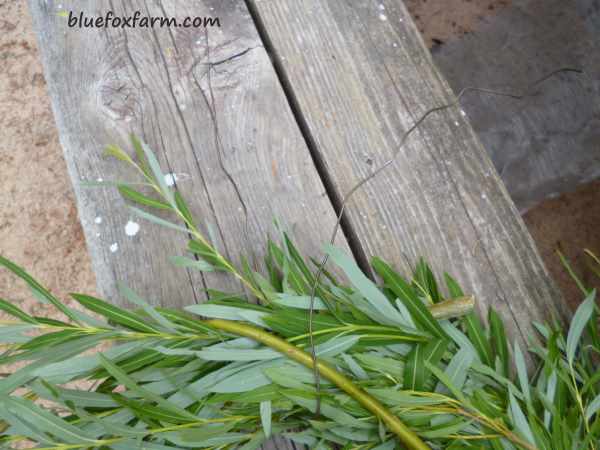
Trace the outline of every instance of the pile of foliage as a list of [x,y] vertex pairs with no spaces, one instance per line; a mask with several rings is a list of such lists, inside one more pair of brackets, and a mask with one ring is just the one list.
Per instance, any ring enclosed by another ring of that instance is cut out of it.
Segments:
[[[28,283],[34,297],[57,308],[65,321],[32,316],[0,298],[0,309],[15,318],[0,325],[1,365],[20,363],[20,368],[0,379],[0,444],[9,448],[25,441],[43,449],[245,449],[256,449],[276,434],[313,449],[494,449],[563,450],[600,448],[600,373],[597,353],[600,349],[595,292],[581,286],[585,298],[565,333],[558,323],[536,324],[539,335],[532,338],[528,354],[507,338],[501,317],[491,309],[484,324],[472,310],[472,302],[449,275],[443,275],[447,299],[426,262],[418,262],[409,281],[376,257],[371,264],[383,283],[375,285],[343,251],[331,246],[325,249],[345,283],[328,271],[315,288],[315,262],[302,257],[287,234],[282,232],[280,243],[268,241],[263,275],[252,269],[245,259],[238,269],[201,233],[179,193],[167,184],[153,153],[133,138],[136,160],[115,146],[107,152],[135,167],[144,183],[117,184],[137,215],[188,234],[190,257],[175,257],[172,262],[188,269],[226,272],[241,282],[242,293],[208,292],[210,302],[188,306],[185,311],[153,307],[124,285],[120,290],[137,309],[127,310],[90,296],[73,293],[73,297],[89,314],[66,306],[21,268],[0,256],[0,264]],[[184,227],[154,216],[148,208],[172,211]],[[319,383],[315,383],[310,327],[318,361]],[[93,390],[73,389],[71,381],[93,381]],[[106,351],[92,351],[105,341],[112,344]],[[308,309],[313,302],[315,311],[311,328]]]

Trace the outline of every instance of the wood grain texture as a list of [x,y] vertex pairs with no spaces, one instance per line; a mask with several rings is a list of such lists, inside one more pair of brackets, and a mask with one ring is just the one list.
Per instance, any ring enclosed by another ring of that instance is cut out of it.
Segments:
[[[421,255],[431,262],[436,272],[448,271],[460,281],[468,292],[475,294],[479,305],[491,305],[501,312],[514,336],[523,342],[532,331],[531,320],[545,317],[555,308],[564,313],[564,306],[516,209],[486,153],[460,109],[455,108],[430,116],[399,152],[394,164],[359,190],[348,204],[348,220],[366,256],[380,255],[404,272]],[[434,65],[404,5],[398,0],[361,1],[311,0],[251,0],[252,10],[258,16],[309,131],[317,153],[329,176],[339,198],[381,164],[394,156],[403,133],[430,108],[452,102],[455,97]]]
[[[317,256],[335,221],[334,212],[257,31],[242,1],[197,0],[193,1],[61,1],[63,10],[103,17],[109,10],[116,16],[131,15],[138,11],[145,16],[169,16],[181,19],[187,16],[220,17],[221,28],[135,28],[68,28],[66,18],[57,15],[58,1],[30,0],[30,6],[39,40],[55,116],[76,196],[101,296],[123,305],[115,284],[122,280],[154,304],[181,307],[203,299],[205,287],[239,291],[242,287],[213,273],[202,278],[173,267],[167,257],[185,252],[187,236],[134,218],[114,189],[83,189],[78,180],[132,180],[132,172],[119,163],[101,156],[105,145],[113,143],[127,148],[129,132],[137,134],[156,152],[165,171],[179,174],[178,188],[189,202],[193,214],[204,224],[212,223],[220,250],[235,261],[242,251],[261,260],[267,234],[274,235],[273,218],[277,218],[283,227],[291,231],[303,252]],[[124,227],[130,218],[141,223],[141,231],[134,237],[125,236]],[[295,448],[289,442],[279,439],[266,448]],[[214,111],[221,139],[217,140],[211,109],[212,103],[214,94]],[[118,252],[110,252],[111,244],[118,243]],[[337,245],[347,247],[343,235]]]
[[[204,287],[240,290],[239,286],[213,273],[199,280],[169,265],[168,256],[184,252],[186,237],[145,222],[135,238],[126,237],[123,227],[132,216],[114,189],[89,190],[79,187],[78,180],[132,180],[132,171],[102,156],[103,147],[113,142],[127,149],[129,132],[143,138],[158,155],[164,171],[179,174],[178,188],[189,202],[193,214],[204,224],[212,224],[221,252],[235,260],[241,251],[262,258],[266,234],[274,235],[273,219],[279,219],[283,226],[293,232],[305,253],[316,255],[334,223],[334,213],[265,50],[242,1],[217,1],[117,2],[107,1],[62,2],[64,10],[102,17],[109,9],[115,16],[132,15],[139,10],[143,16],[194,17],[220,17],[221,28],[101,28],[89,29],[67,28],[66,18],[57,16],[56,2],[31,0],[31,7],[45,64],[46,73],[56,119],[79,204],[79,208],[101,293],[117,302],[115,281],[124,279],[152,301],[178,307],[203,298]],[[211,112],[212,98],[208,87],[212,88],[220,139],[218,144]],[[116,241],[120,249],[113,254],[108,247]],[[95,224],[95,217],[102,217],[102,224]],[[342,236],[338,244],[346,246]]]

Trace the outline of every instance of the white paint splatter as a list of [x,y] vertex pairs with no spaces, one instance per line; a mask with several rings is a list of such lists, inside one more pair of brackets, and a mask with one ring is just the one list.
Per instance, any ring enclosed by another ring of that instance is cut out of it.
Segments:
[[114,253],[118,251],[119,247],[117,243],[112,243],[114,244],[111,244],[109,248],[112,253]]
[[125,232],[127,236],[134,236],[138,233],[140,229],[140,225],[137,223],[133,221],[129,220],[126,225],[125,228]]
[[379,17],[380,20],[383,21],[387,21],[387,16],[384,14],[380,14]]
[[463,117],[466,117],[466,113],[465,111],[461,109],[460,112]]
[[97,224],[101,224],[103,220],[102,217],[99,216],[95,218],[94,222]]
[[384,11],[385,9],[385,5],[381,4],[378,5],[379,10]]
[[460,122],[456,121],[454,123],[456,127],[457,125],[457,127],[461,125],[458,123]]
[[174,173],[169,173],[164,176],[164,179],[167,186],[172,187],[178,179],[177,175]]
[[102,177],[98,177],[100,178],[97,178],[97,182],[103,182],[103,178]]
[[397,46],[398,48],[398,44],[395,42],[391,45],[396,48]]

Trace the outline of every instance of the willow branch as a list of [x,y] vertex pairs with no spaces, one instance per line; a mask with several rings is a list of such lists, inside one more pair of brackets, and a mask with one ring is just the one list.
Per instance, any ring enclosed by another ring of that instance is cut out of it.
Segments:
[[431,450],[431,448],[386,407],[362,389],[354,384],[351,380],[324,362],[319,360],[315,363],[311,355],[284,340],[256,327],[236,322],[219,319],[212,319],[204,321],[204,323],[217,329],[241,336],[247,337],[263,344],[281,353],[287,357],[313,370],[318,370],[321,376],[335,384],[386,424],[390,431],[394,432],[401,443],[409,450]]

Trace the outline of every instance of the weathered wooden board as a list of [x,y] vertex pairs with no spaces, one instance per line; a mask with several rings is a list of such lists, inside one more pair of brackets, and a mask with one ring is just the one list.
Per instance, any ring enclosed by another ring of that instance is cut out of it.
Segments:
[[[130,16],[139,10],[142,16],[195,17],[219,17],[221,28],[67,28],[67,18],[58,16],[57,2],[32,0],[31,7],[45,64],[47,78],[61,140],[78,199],[79,208],[98,281],[99,292],[119,303],[114,284],[123,279],[151,301],[178,307],[203,298],[204,287],[240,290],[227,279],[211,274],[201,279],[171,266],[167,257],[184,252],[186,237],[144,222],[134,239],[124,234],[124,225],[132,216],[114,189],[90,190],[79,187],[78,180],[132,179],[132,172],[101,156],[104,146],[113,143],[128,147],[128,133],[136,133],[160,156],[164,169],[179,175],[178,188],[190,203],[192,211],[202,222],[212,224],[222,252],[235,260],[241,251],[262,257],[267,233],[274,234],[273,219],[278,218],[284,227],[292,230],[302,249],[316,255],[334,223],[334,213],[271,64],[243,1],[211,1],[117,2],[107,1],[62,2],[63,10],[102,18],[109,10],[116,16]],[[220,138],[218,143],[211,111],[212,89]],[[113,243],[119,244],[116,253],[109,249]],[[94,223],[97,217],[102,217],[102,224]],[[345,246],[343,235],[338,244]]]
[[[79,209],[98,282],[98,292],[117,303],[124,302],[117,293],[116,283],[123,280],[152,303],[180,307],[203,299],[205,287],[237,290],[241,287],[213,274],[202,278],[173,267],[167,257],[184,252],[187,237],[148,223],[141,223],[141,231],[134,237],[125,236],[124,225],[133,217],[114,189],[88,190],[79,186],[78,180],[132,180],[132,172],[101,155],[105,146],[112,143],[127,147],[129,133],[136,133],[154,149],[165,169],[180,176],[177,187],[190,203],[194,215],[215,228],[220,250],[235,260],[241,250],[262,257],[267,232],[273,234],[272,222],[275,217],[294,234],[300,248],[308,254],[317,255],[334,225],[334,212],[266,52],[243,2],[212,0],[147,2],[61,1],[63,10],[101,18],[110,10],[115,16],[132,15],[139,10],[143,16],[197,17],[220,17],[221,28],[194,29],[172,28],[67,28],[67,18],[59,16],[58,1],[30,0],[30,5],[42,53],[53,107],[71,177],[74,182]],[[271,448],[294,448],[291,444],[279,439]],[[220,139],[216,136],[212,110],[213,98]],[[337,244],[346,247],[343,235]],[[119,250],[110,251],[116,243]]]
[[530,91],[531,96],[521,99],[474,94],[466,96],[461,103],[475,131],[488,151],[512,198],[521,212],[526,210],[545,198],[576,189],[579,184],[600,177],[600,59],[600,2],[593,0],[564,1],[560,0],[513,0],[510,5],[479,24],[473,32],[439,46],[433,54],[433,59],[456,93],[464,86],[483,86],[503,90],[522,91],[523,87],[561,67],[582,68],[586,74],[562,73],[546,81]]
[[[527,231],[484,149],[460,110],[455,108],[430,116],[400,151],[394,164],[358,191],[348,205],[348,220],[361,246],[365,256],[380,255],[407,271],[407,265],[421,255],[431,262],[438,273],[445,269],[456,276],[481,305],[492,305],[500,311],[515,332],[524,339],[532,332],[531,319],[543,317],[554,308],[564,311],[563,305]],[[354,185],[395,154],[403,132],[430,108],[453,101],[454,95],[435,67],[402,1],[388,0],[352,2],[332,0],[285,0],[271,1],[251,0],[252,10],[271,45],[292,97],[305,121],[310,138],[339,199]]]

